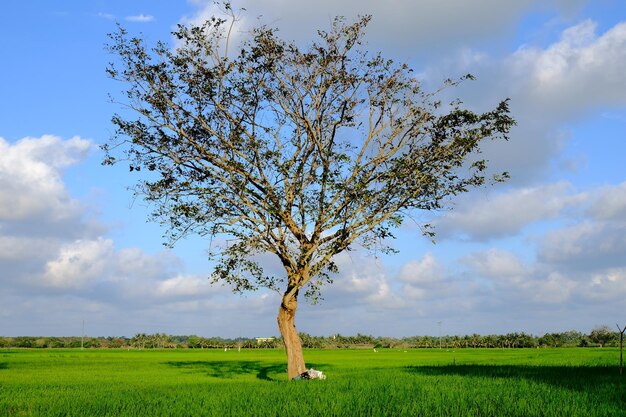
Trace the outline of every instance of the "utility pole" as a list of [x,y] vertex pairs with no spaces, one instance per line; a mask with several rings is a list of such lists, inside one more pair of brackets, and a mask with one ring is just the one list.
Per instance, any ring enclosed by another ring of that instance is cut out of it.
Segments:
[[84,337],[85,329],[84,331],[85,326],[85,322],[83,318],[82,322],[82,326],[81,341],[81,350],[85,349],[84,348]]
[[626,330],[626,325],[622,328],[620,328],[620,326],[616,324],[617,327],[620,333],[619,346],[620,344],[620,375],[624,374],[623,373],[623,343],[624,333]]
[[438,324],[439,334],[439,348],[442,349],[442,340],[441,331],[442,321],[438,321],[437,324]]

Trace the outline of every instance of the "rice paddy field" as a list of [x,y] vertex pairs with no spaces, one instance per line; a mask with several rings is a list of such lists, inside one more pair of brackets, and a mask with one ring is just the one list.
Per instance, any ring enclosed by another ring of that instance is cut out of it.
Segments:
[[619,352],[616,348],[573,349],[546,349],[378,350],[306,350],[307,365],[326,372],[327,380],[288,381],[283,350],[262,349],[237,351],[209,350],[0,350],[0,416],[339,416],[603,416],[626,416],[626,375],[620,377],[618,369]]

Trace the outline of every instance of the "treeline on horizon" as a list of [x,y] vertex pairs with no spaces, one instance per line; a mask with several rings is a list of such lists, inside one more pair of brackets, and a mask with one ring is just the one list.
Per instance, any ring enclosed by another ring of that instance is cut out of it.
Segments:
[[[524,333],[510,333],[499,335],[480,335],[476,334],[460,336],[415,336],[398,338],[390,337],[376,337],[369,335],[358,334],[354,336],[343,336],[339,334],[328,336],[312,336],[306,333],[299,333],[304,348],[336,349],[347,348],[443,348],[447,349],[470,348],[518,348],[553,347],[592,347],[617,346],[619,341],[619,333],[606,326],[597,326],[588,335],[574,330],[558,333],[547,333],[542,336],[536,336]],[[0,337],[0,348],[108,348],[139,349],[228,349],[251,348],[282,348],[281,338],[242,338],[230,339],[218,337],[202,337],[194,335],[184,336],[169,335],[162,333],[149,334],[141,333],[131,337],[82,337],[78,336],[64,337],[25,336],[11,337]]]

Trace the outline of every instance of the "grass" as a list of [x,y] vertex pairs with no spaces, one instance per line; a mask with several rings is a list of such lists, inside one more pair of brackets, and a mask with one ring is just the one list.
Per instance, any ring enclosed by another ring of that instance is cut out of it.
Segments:
[[284,352],[277,350],[224,351],[220,350],[167,350],[145,351],[99,350],[0,350],[0,416],[367,416],[626,416],[626,376],[620,377],[617,367],[618,349],[579,349],[520,349],[406,350],[306,350],[308,365],[324,371],[329,376],[326,381],[287,382]]

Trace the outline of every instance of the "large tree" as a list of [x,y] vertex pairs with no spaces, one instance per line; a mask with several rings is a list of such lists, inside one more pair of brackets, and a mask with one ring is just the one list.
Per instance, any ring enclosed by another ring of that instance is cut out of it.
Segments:
[[[443,106],[435,93],[425,92],[409,67],[365,50],[361,43],[370,16],[348,23],[339,18],[305,49],[279,38],[275,30],[261,25],[245,33],[235,49],[231,35],[236,16],[227,4],[232,19],[213,18],[200,26],[180,26],[173,34],[177,40],[175,49],[162,42],[150,47],[140,38],[129,36],[123,28],[113,35],[109,47],[116,59],[107,70],[111,77],[127,85],[122,103],[130,110],[112,117],[118,132],[105,147],[107,165],[126,160],[132,172],[140,174],[136,191],[154,205],[153,219],[165,225],[170,245],[186,235],[197,234],[225,242],[211,255],[216,265],[210,279],[232,285],[235,292],[267,288],[281,293],[277,321],[287,354],[289,379],[306,370],[294,319],[300,294],[315,300],[337,271],[334,256],[356,245],[386,252],[394,228],[418,211],[447,208],[453,196],[505,176],[488,174],[486,161],[479,157],[481,143],[487,139],[506,139],[513,122],[505,99],[492,110],[479,114],[463,108],[459,100]],[[285,270],[281,276],[268,275],[257,261],[261,253],[273,253]],[[422,225],[424,234],[433,235],[428,225]],[[447,80],[444,85],[455,86],[458,81]]]

